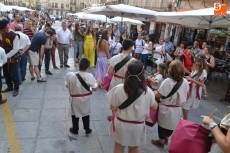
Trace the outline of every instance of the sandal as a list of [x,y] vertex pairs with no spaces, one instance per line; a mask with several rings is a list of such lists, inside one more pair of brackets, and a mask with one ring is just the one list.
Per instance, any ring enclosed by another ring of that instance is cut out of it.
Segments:
[[202,98],[205,99],[208,97],[208,93],[205,93]]
[[160,141],[158,140],[152,140],[151,143],[155,146],[161,149],[165,148],[164,147],[164,144],[160,143]]

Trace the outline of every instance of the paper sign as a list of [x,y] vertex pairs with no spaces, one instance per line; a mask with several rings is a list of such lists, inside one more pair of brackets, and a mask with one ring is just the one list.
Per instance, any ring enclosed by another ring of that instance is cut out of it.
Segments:
[[227,4],[225,3],[214,3],[214,15],[217,16],[226,16],[227,12]]

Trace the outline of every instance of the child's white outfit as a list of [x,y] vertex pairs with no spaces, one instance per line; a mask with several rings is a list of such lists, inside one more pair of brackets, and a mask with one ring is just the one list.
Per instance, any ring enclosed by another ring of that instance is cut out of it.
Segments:
[[[182,106],[183,109],[188,110],[191,108],[195,109],[199,107],[200,102],[202,94],[202,87],[192,82],[191,81],[189,85],[190,87],[190,95],[187,100]],[[200,76],[197,75],[197,71],[192,71],[191,75],[190,75],[191,77],[195,76],[196,77],[192,78],[198,81],[201,81],[205,79],[206,77],[207,79],[207,70],[206,72],[205,68]]]
[[150,85],[152,89],[157,90],[158,90],[160,86],[163,81],[164,80],[162,75],[158,73],[155,73],[152,78],[154,80],[159,84],[155,85],[151,82]]
[[[66,74],[65,81],[67,87],[69,91],[70,97],[69,96],[70,106],[70,111],[71,115],[75,115],[76,118],[84,117],[85,116],[90,115],[91,111],[90,100],[91,102],[89,91],[86,90],[82,85],[78,79],[76,75],[76,72],[70,72]],[[97,86],[96,81],[93,75],[89,73],[85,72],[77,72],[88,85],[92,88],[96,88]],[[82,96],[81,98],[81,95],[86,95],[84,94],[89,94],[86,96]]]

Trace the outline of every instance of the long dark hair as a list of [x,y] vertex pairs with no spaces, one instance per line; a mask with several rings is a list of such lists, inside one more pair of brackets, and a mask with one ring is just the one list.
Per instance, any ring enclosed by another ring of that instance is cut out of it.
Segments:
[[108,30],[106,28],[104,31],[103,29],[102,35],[98,42],[99,44],[99,48],[101,48],[102,44],[103,39],[104,40],[108,41]]
[[80,25],[79,24],[75,24],[75,35],[78,34],[79,34],[78,29]]
[[[86,34],[87,35],[89,35],[90,31],[90,30],[92,26],[88,26],[88,28]],[[92,37],[94,37],[94,29],[92,32]]]
[[110,38],[111,36],[111,40],[113,40],[114,36],[114,34],[113,29],[109,28],[108,29],[112,31]]
[[137,94],[139,88],[142,88],[146,93],[147,89],[145,84],[145,80],[143,66],[142,62],[138,60],[133,60],[128,66],[128,68],[125,75],[124,88],[125,92],[127,93],[128,97],[132,98],[133,97]]

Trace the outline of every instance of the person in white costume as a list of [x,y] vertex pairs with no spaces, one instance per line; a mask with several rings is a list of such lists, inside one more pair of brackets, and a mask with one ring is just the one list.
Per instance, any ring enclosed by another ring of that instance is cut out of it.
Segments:
[[90,105],[91,101],[90,96],[91,95],[91,91],[89,91],[83,86],[81,82],[77,76],[77,74],[79,74],[83,81],[95,91],[96,91],[99,85],[100,85],[100,81],[98,80],[96,81],[93,75],[87,72],[86,72],[90,65],[90,60],[87,58],[82,58],[79,63],[79,70],[76,74],[76,72],[70,72],[66,74],[65,80],[66,86],[68,89],[70,95],[69,100],[71,105],[70,110],[72,118],[72,128],[70,128],[70,132],[73,134],[78,134],[79,126],[79,118],[82,118],[84,130],[85,130],[86,135],[91,134],[92,130],[90,128],[90,119],[91,107]]

